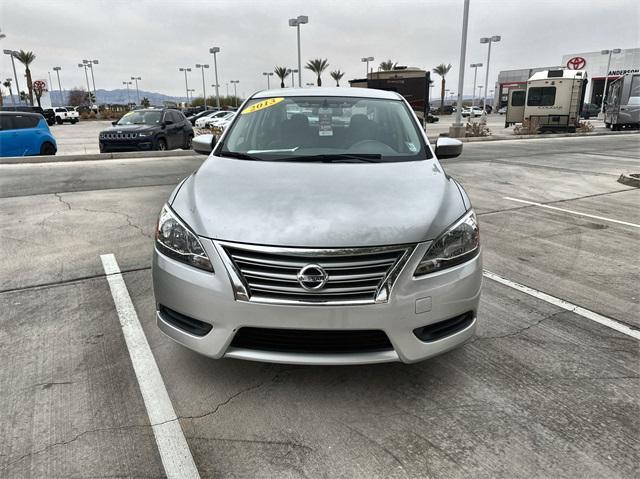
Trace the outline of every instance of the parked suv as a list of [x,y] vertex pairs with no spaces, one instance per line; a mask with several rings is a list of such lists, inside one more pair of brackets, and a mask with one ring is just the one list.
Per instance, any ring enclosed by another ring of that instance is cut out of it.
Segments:
[[79,121],[79,116],[78,112],[74,109],[69,107],[54,107],[50,109],[53,113],[55,118],[55,122],[60,125],[66,122],[74,124]]
[[0,111],[16,111],[28,113],[36,113],[42,115],[45,119],[48,125],[51,126],[55,124],[55,115],[52,109],[43,109],[37,106],[4,106],[0,107]]
[[51,135],[48,124],[42,115],[36,113],[18,112],[0,111],[0,156],[5,157],[35,155],[55,155],[57,148],[57,144],[55,138]]
[[[464,189],[445,172],[438,159],[460,156],[463,144],[455,139],[439,138],[434,151],[405,98],[395,92],[354,88],[306,88],[258,92],[246,101],[198,171],[181,182],[160,212],[153,256],[153,284],[159,329],[173,339],[203,355],[296,364],[359,364],[393,361],[416,362],[461,345],[474,335],[482,280],[482,266],[478,222]],[[208,154],[213,148],[213,134],[194,138],[194,150]]]
[[190,149],[193,136],[193,128],[180,111],[172,109],[139,109],[126,114],[119,120],[112,123],[113,126],[99,133],[99,144],[101,152],[121,151],[151,150]]

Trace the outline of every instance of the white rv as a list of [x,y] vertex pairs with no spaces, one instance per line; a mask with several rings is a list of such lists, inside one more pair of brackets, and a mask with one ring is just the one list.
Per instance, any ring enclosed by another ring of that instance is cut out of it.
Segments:
[[583,102],[587,83],[587,75],[585,71],[562,69],[556,69],[535,72],[527,82],[525,100],[522,104],[522,94],[509,95],[509,102],[507,106],[507,122],[512,124],[527,121],[538,125],[538,131],[564,131],[575,132],[580,120],[580,109]]
[[625,128],[640,128],[640,73],[628,73],[611,83],[606,97],[604,122],[606,127],[616,131]]

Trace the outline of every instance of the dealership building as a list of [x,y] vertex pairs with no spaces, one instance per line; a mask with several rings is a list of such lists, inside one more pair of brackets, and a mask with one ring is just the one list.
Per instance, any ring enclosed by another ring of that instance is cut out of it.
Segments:
[[501,106],[507,105],[508,95],[510,89],[525,87],[528,79],[536,72],[542,70],[564,68],[583,70],[587,72],[588,83],[585,98],[585,102],[601,105],[604,88],[605,78],[610,82],[618,78],[625,73],[640,72],[640,48],[632,48],[630,49],[623,49],[618,53],[612,53],[610,66],[607,72],[607,66],[609,54],[605,54],[601,51],[578,53],[571,53],[563,55],[560,64],[551,66],[500,71],[496,85],[494,104]]

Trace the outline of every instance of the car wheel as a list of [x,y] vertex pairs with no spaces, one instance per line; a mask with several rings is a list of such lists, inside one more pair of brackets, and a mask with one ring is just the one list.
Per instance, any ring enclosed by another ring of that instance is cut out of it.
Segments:
[[61,125],[63,122],[62,118],[58,117],[56,117],[56,120],[55,120],[58,125]]
[[40,151],[40,155],[51,156],[49,155],[54,155],[56,154],[56,150],[55,146],[51,143],[50,142],[46,142],[41,145]]
[[160,151],[164,151],[167,150],[167,144],[165,139],[159,139],[157,143],[157,147],[156,149]]
[[190,150],[192,147],[192,143],[193,137],[192,135],[188,135],[184,145],[182,148],[184,150]]
[[606,123],[605,121],[605,127],[606,129],[610,129],[611,127],[611,123]]
[[71,122],[73,124],[77,123],[77,119],[72,119]]

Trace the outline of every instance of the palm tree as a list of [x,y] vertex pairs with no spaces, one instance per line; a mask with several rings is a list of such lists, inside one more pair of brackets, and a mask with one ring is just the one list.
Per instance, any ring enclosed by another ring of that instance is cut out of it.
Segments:
[[33,52],[29,51],[20,50],[19,52],[15,53],[14,57],[20,62],[25,65],[25,70],[28,92],[29,90],[29,99],[32,106],[33,106],[33,87],[32,83],[31,72],[28,66],[35,60],[36,56]]
[[441,64],[433,69],[433,72],[441,76],[442,80],[441,81],[441,100],[440,113],[442,114],[444,110],[445,84],[446,82],[445,78],[448,73],[452,67],[451,63],[447,65]]
[[336,82],[336,86],[339,87],[339,82],[343,77],[345,74],[345,72],[343,72],[339,69],[331,72],[330,71],[330,75]]
[[380,70],[385,71],[390,71],[396,68],[397,66],[397,62],[393,62],[390,58],[389,60],[381,62],[379,66]]
[[307,62],[304,68],[313,71],[317,76],[317,86],[322,86],[321,74],[328,68],[329,64],[327,59],[315,59]]
[[284,80],[291,72],[291,70],[285,67],[274,67],[274,72],[276,76],[280,78],[281,82],[280,86],[282,87],[280,88],[285,88]]

